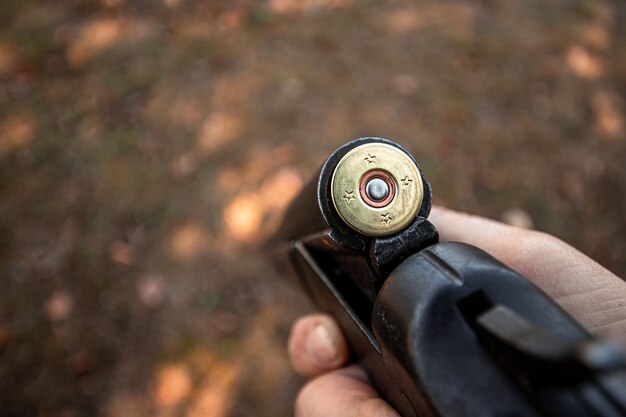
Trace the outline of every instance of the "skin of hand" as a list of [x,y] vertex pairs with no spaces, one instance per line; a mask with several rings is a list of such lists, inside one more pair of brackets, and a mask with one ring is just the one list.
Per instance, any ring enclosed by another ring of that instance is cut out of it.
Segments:
[[[439,231],[441,241],[456,241],[468,243],[481,248],[531,280],[592,333],[606,337],[623,336],[626,332],[626,283],[591,259],[555,237],[540,232],[517,228],[494,221],[434,206],[429,219]],[[301,318],[293,324],[288,344],[288,351],[293,368],[302,375],[310,378],[297,397],[295,405],[295,417],[399,417],[398,413],[375,392],[368,382],[365,372],[357,365],[347,363],[349,352],[347,344],[333,319],[326,315],[316,314]]]

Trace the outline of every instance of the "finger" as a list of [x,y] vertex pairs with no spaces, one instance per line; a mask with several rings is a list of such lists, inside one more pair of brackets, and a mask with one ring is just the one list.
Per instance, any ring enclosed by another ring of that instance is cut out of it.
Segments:
[[618,335],[626,331],[626,283],[585,255],[555,237],[539,232],[512,227],[495,221],[434,206],[429,219],[438,230],[442,241],[458,241],[471,244],[484,250],[527,277],[537,285],[586,327],[595,332],[609,335],[614,334]]
[[295,417],[399,417],[399,415],[388,403],[381,399],[367,381],[364,371],[357,364],[349,367],[334,371],[323,375],[310,381],[300,392],[296,400],[295,409]]
[[342,333],[333,319],[325,315],[318,314],[303,317],[296,321],[292,327],[288,345],[288,351],[293,368],[303,376],[312,376],[339,368],[347,362],[348,356],[348,348]]
[[505,238],[509,238],[514,233],[523,231],[523,229],[516,228],[493,220],[465,213],[452,210],[439,206],[433,206],[429,217],[429,221],[434,224],[439,232],[440,240],[445,241],[458,241],[472,244],[477,247],[488,246],[495,248],[499,246],[498,242],[501,242]]

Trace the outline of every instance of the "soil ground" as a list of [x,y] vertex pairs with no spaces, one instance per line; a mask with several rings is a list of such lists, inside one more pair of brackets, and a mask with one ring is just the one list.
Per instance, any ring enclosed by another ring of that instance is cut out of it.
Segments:
[[626,275],[626,96],[626,4],[616,1],[588,0],[386,1],[315,0],[221,1],[179,0],[69,0],[65,1],[1,0],[0,15],[0,416],[87,416],[289,416],[301,380],[289,370],[284,347],[291,321],[312,307],[273,270],[260,245],[278,222],[281,210],[333,149],[351,138],[380,135],[398,141],[415,155],[433,186],[436,203],[556,234],[621,276]]

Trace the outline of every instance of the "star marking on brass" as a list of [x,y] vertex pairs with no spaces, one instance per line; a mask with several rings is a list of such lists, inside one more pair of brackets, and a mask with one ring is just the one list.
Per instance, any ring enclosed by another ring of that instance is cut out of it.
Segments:
[[388,226],[391,221],[394,218],[390,216],[389,213],[384,213],[386,214],[381,214],[381,221],[379,222],[383,223]]
[[406,176],[400,181],[402,182],[404,186],[408,186],[413,180],[407,176]]
[[369,153],[368,152],[368,156],[364,158],[365,162],[366,160],[368,164],[375,164],[376,162],[376,156]]
[[355,200],[354,193],[354,192],[345,191],[343,198],[346,202],[348,204]]

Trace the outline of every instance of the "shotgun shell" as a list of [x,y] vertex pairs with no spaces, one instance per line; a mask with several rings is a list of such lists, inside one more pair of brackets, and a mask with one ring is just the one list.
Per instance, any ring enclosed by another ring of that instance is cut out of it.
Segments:
[[372,236],[384,236],[396,233],[410,224],[416,216],[421,206],[423,197],[423,183],[418,169],[412,158],[400,149],[390,145],[381,143],[368,143],[352,149],[338,163],[333,173],[331,181],[331,192],[333,204],[341,219],[350,227],[363,235]]

